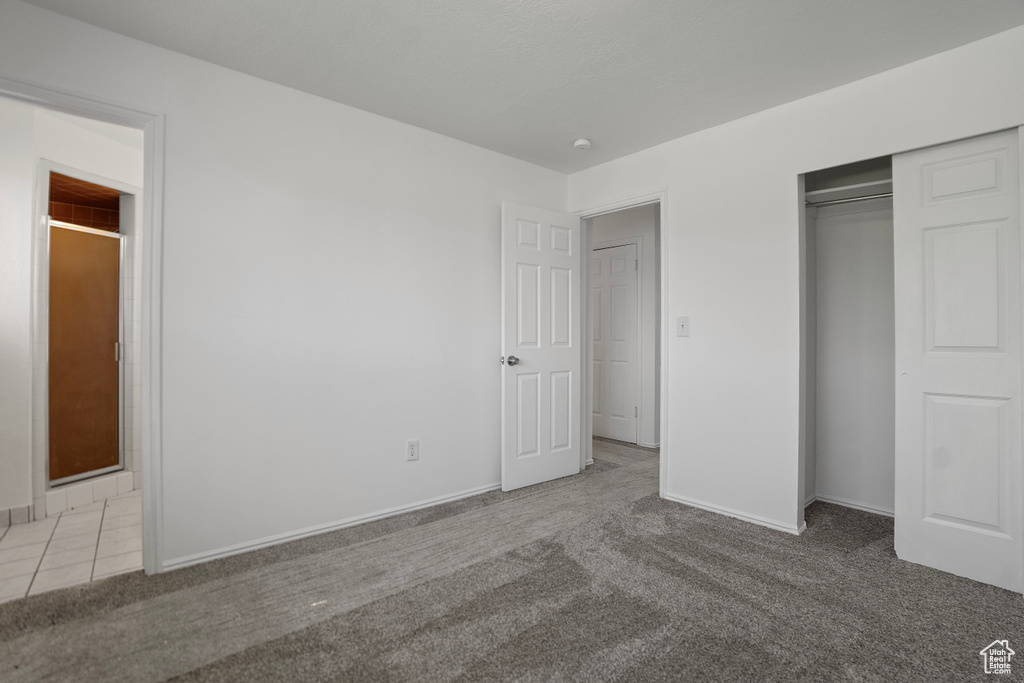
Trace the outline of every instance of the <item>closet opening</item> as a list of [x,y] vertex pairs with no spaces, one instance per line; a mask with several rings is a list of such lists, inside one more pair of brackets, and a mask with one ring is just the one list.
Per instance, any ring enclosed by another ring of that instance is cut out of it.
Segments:
[[802,303],[803,386],[802,425],[803,458],[802,491],[805,507],[817,500],[893,517],[894,513],[895,479],[895,324],[892,177],[892,158],[887,156],[809,173],[803,176]]

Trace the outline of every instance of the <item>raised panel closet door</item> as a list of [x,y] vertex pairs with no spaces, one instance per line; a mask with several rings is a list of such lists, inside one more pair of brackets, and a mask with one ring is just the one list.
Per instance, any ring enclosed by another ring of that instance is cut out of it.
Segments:
[[896,432],[895,549],[900,558],[1016,591],[1022,591],[1021,494],[1021,310],[1018,131],[1012,130],[894,156],[894,248],[896,279]]

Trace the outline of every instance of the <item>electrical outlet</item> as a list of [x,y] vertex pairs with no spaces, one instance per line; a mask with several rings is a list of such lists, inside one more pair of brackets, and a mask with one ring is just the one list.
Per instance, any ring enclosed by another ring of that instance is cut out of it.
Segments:
[[407,440],[406,456],[407,461],[414,461],[419,460],[420,454],[420,445],[418,439]]
[[689,316],[677,316],[676,333],[678,337],[690,337],[690,321]]

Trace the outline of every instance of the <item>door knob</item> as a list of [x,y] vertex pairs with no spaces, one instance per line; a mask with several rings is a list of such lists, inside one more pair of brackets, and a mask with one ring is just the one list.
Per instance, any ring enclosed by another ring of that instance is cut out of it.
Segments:
[[520,358],[519,360],[516,356],[510,355],[507,359],[507,364],[510,366],[514,366],[520,363]]

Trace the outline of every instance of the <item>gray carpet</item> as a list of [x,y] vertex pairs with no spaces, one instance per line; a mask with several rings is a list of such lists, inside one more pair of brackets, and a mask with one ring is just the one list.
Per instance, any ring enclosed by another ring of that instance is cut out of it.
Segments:
[[581,475],[507,494],[498,492],[154,577],[135,574],[0,605],[0,680],[356,681],[507,680],[536,681],[956,681],[985,679],[978,651],[994,640],[1006,638],[1021,655],[1010,680],[1024,679],[1024,611],[1021,596],[895,559],[890,519],[818,502],[808,509],[806,534],[797,537],[658,499],[656,454],[612,442],[595,441],[595,464]]

